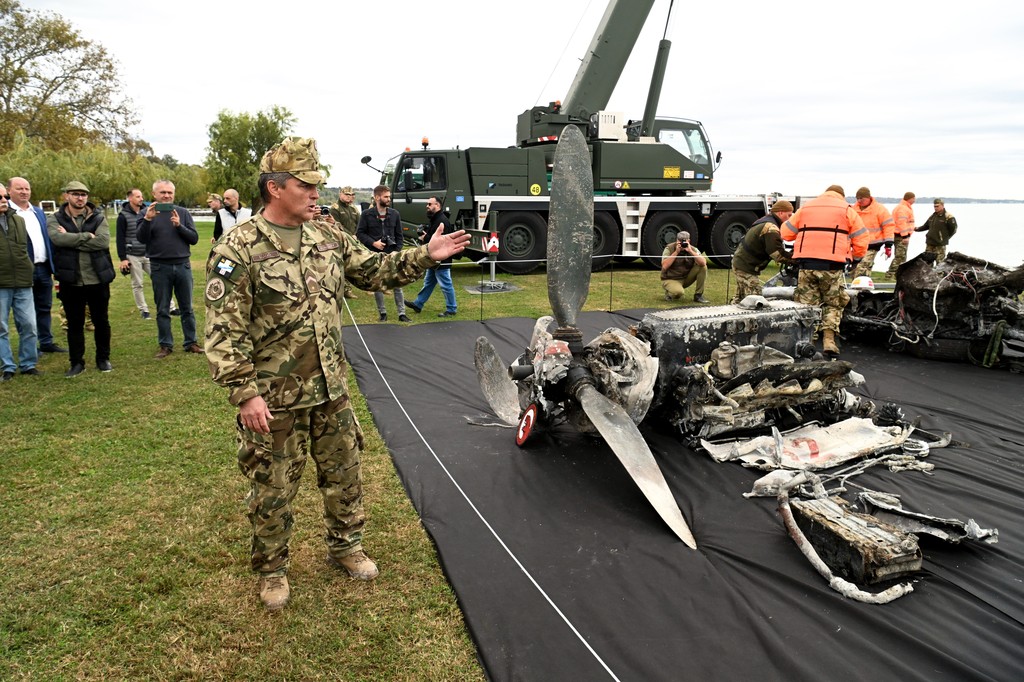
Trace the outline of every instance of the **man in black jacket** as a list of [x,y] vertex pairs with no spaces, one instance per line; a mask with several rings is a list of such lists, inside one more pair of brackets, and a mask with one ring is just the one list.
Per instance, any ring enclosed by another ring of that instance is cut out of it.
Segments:
[[[368,248],[377,252],[389,253],[401,251],[403,243],[402,226],[399,212],[390,207],[391,197],[390,189],[383,185],[378,185],[373,192],[375,206],[368,209],[361,214],[356,232],[356,238]],[[393,293],[399,322],[412,322],[405,312],[404,292],[402,288],[394,288]],[[387,320],[383,291],[374,291],[374,296],[379,314],[379,319],[382,323]]]
[[[440,317],[454,317],[457,313],[457,302],[451,275],[451,258],[443,261],[435,267],[427,270],[424,277],[424,283],[415,300],[406,305],[419,314],[431,295],[436,285],[440,285],[445,301],[445,310],[437,315]],[[427,199],[426,211],[430,219],[430,224],[420,230],[419,241],[424,244],[428,243],[431,237],[440,229],[443,234],[449,234],[455,231],[450,221],[443,211],[439,198],[435,195]]]
[[179,306],[185,352],[200,354],[204,352],[197,342],[195,317],[192,305],[193,280],[190,261],[191,247],[198,242],[198,235],[191,214],[184,208],[174,205],[175,185],[168,180],[159,180],[153,184],[153,200],[140,220],[137,233],[139,241],[147,245],[156,307],[159,348],[155,357],[162,360],[172,353],[174,343],[171,327],[170,306],[172,293]]
[[116,277],[109,251],[109,229],[104,213],[88,202],[89,190],[82,182],[72,181],[63,188],[68,201],[47,218],[47,229],[52,245],[55,275],[60,285],[59,297],[64,307],[67,323],[70,368],[65,375],[68,379],[84,373],[85,340],[84,335],[86,305],[89,309],[94,327],[94,338],[96,349],[96,367],[102,372],[113,371],[109,360],[111,332],[108,318],[109,284]]

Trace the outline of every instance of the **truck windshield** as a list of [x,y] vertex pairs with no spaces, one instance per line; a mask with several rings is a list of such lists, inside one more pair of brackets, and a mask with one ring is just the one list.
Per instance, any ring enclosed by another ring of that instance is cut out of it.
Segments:
[[433,190],[442,190],[447,188],[447,176],[444,156],[424,155],[415,156],[405,156],[399,160],[400,171],[397,177],[396,191]]
[[658,133],[658,141],[669,145],[698,165],[708,166],[710,161],[710,154],[700,130],[693,128],[663,128]]

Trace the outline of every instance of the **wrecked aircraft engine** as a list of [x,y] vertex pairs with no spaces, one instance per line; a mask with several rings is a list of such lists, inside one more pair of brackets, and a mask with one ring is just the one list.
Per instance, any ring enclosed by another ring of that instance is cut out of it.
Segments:
[[772,429],[787,430],[813,421],[830,424],[850,415],[868,416],[875,406],[869,401],[863,401],[843,389],[864,383],[848,362],[819,360],[811,340],[819,315],[814,307],[787,301],[768,301],[760,297],[750,297],[740,304],[701,308],[683,308],[646,314],[636,331],[638,337],[649,342],[658,360],[658,374],[652,411],[677,428],[694,446],[701,446],[700,440],[727,434],[752,436]]
[[[847,287],[851,300],[844,313],[841,332],[845,335],[886,343],[891,349],[930,359],[969,362],[987,367],[1002,366],[1015,371],[1024,371],[1024,306],[1020,298],[1024,290],[1024,264],[1013,270],[990,262],[955,252],[936,265],[933,255],[925,253],[903,264],[897,271],[895,285],[877,285],[861,288]],[[770,298],[792,298],[797,276],[796,269],[788,268],[767,282],[764,294]]]

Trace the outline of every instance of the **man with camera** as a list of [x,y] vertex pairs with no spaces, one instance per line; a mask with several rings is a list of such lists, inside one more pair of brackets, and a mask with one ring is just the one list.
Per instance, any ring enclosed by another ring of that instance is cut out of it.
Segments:
[[711,303],[703,295],[707,273],[707,261],[690,242],[690,234],[686,231],[679,231],[675,243],[667,245],[662,254],[661,273],[661,283],[664,290],[666,300],[677,300],[683,298],[686,288],[693,285],[695,289],[693,301],[702,304]]
[[[391,197],[390,189],[383,185],[377,185],[373,193],[375,205],[361,214],[356,231],[356,238],[370,250],[380,253],[392,253],[402,250],[403,239],[400,215],[398,211],[390,207]],[[405,312],[404,291],[400,287],[392,289],[399,321],[404,322],[412,322]],[[379,315],[379,321],[383,322],[387,321],[383,291],[376,290],[374,296]]]
[[155,304],[157,308],[158,350],[155,357],[162,360],[172,353],[174,344],[171,326],[170,306],[172,294],[177,301],[180,313],[185,352],[200,354],[204,352],[197,342],[195,317],[192,304],[193,279],[190,265],[191,247],[198,242],[198,234],[190,213],[184,208],[174,205],[175,187],[170,180],[159,180],[153,184],[154,200],[139,221],[137,235],[139,241],[147,245]]

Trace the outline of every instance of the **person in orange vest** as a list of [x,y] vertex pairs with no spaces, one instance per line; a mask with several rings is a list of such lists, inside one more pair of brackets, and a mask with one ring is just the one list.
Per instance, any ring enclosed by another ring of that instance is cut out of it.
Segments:
[[843,187],[832,184],[821,196],[807,202],[781,226],[782,240],[793,243],[793,259],[800,267],[798,282],[794,294],[794,300],[804,304],[820,306],[823,335],[823,351],[830,357],[838,356],[839,350],[835,339],[845,307],[850,300],[844,285],[844,269],[851,256],[855,264],[865,256],[868,244],[868,233],[858,213],[846,202]]
[[857,189],[855,209],[868,232],[868,248],[864,257],[854,272],[852,277],[865,276],[870,276],[877,253],[884,247],[886,256],[891,258],[894,241],[894,221],[888,209],[882,204],[874,200],[869,189],[865,186]]
[[916,193],[908,191],[904,195],[903,199],[893,212],[894,226],[894,256],[884,277],[890,280],[895,278],[896,269],[906,261],[910,237],[915,229],[915,220],[912,206],[916,200]]

